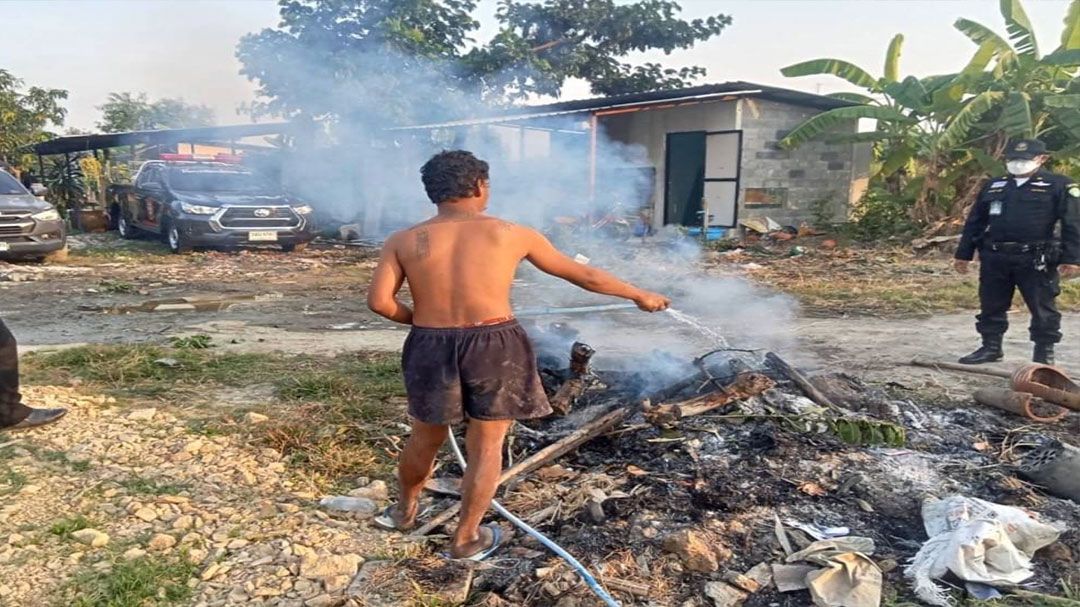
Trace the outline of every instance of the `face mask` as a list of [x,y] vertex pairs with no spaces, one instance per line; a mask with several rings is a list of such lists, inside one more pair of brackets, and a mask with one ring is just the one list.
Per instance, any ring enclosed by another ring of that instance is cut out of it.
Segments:
[[1040,164],[1037,160],[1010,160],[1006,162],[1006,166],[1009,173],[1013,175],[1027,175],[1035,171],[1039,168]]

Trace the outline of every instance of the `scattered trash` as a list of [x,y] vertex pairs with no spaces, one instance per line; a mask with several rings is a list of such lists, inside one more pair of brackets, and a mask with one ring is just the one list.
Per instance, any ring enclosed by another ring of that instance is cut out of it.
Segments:
[[[770,227],[766,220],[757,218],[743,219],[739,223],[741,226],[753,232],[764,235],[770,231]],[[776,228],[779,228],[778,223]]]
[[950,571],[964,582],[976,582],[991,585],[1016,585],[1033,576],[1031,558],[1036,551],[1055,542],[1060,534],[1059,529],[1035,520],[1023,510],[962,496],[952,496],[944,499],[928,498],[923,502],[922,515],[929,539],[915,556],[904,574],[913,581],[915,594],[922,600],[933,605],[948,607],[950,603],[947,593],[934,582]]
[[823,527],[812,523],[808,524],[790,519],[784,521],[785,525],[801,530],[816,540],[823,540],[844,537],[850,535],[850,529],[847,527]]
[[877,607],[881,603],[882,580],[882,572],[870,558],[863,554],[850,552],[836,555],[830,558],[826,569],[821,569],[808,573],[806,579],[814,604],[820,607]]
[[1044,487],[1051,493],[1080,504],[1080,448],[1055,440],[1027,454],[1021,462],[1020,471],[1024,476]]
[[784,593],[794,592],[808,589],[809,585],[807,581],[807,576],[813,572],[818,571],[818,567],[807,565],[774,564],[772,567],[772,573],[773,581],[779,592]]

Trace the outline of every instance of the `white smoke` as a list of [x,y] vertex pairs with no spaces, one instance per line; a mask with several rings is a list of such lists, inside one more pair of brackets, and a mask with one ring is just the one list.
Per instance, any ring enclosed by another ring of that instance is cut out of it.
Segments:
[[[320,136],[300,141],[286,162],[288,184],[316,207],[325,221],[360,224],[365,236],[377,238],[431,216],[437,210],[424,193],[419,174],[420,166],[433,154],[445,149],[465,149],[491,164],[491,213],[544,231],[558,215],[582,216],[591,210],[602,214],[617,201],[632,220],[641,207],[653,208],[654,171],[640,169],[648,164],[646,150],[612,139],[601,130],[591,134],[588,113],[447,128],[396,131],[393,127],[498,115],[508,108],[485,104],[481,93],[462,89],[461,82],[441,76],[449,71],[382,53],[346,80],[323,73],[324,68],[294,61],[311,79],[312,103],[337,117]],[[788,344],[795,307],[790,299],[771,294],[742,279],[712,276],[702,269],[700,244],[666,228],[659,235],[645,239],[614,240],[598,231],[586,230],[575,236],[569,255],[581,254],[592,259],[591,263],[639,286],[669,295],[675,307],[723,335],[734,348],[777,349]],[[627,311],[565,318],[597,352],[597,366],[627,366],[654,377],[658,385],[689,373],[692,357],[719,346],[669,316]],[[520,274],[527,287],[528,306],[564,307],[612,302],[529,269]],[[567,357],[571,343],[557,344]],[[595,166],[589,163],[595,149]]]

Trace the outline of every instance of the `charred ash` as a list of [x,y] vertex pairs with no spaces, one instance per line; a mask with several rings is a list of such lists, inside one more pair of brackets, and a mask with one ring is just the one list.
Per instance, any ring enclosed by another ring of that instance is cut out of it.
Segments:
[[[1035,509],[1047,520],[1078,520],[1080,504],[1054,497],[1019,479],[1014,469],[1000,464],[1000,455],[1025,442],[1019,434],[1000,432],[1002,413],[991,409],[943,411],[928,416],[902,394],[869,388],[854,378],[834,372],[813,378],[815,401],[800,383],[808,381],[773,354],[760,361],[741,353],[712,352],[685,362],[686,376],[658,389],[646,371],[609,371],[592,367],[593,352],[568,324],[532,327],[545,386],[558,412],[548,418],[517,425],[508,443],[508,461],[519,462],[607,414],[622,411],[621,424],[599,434],[568,453],[504,484],[499,502],[580,559],[624,605],[710,606],[721,603],[706,592],[722,580],[741,604],[750,606],[810,604],[806,592],[781,594],[774,585],[753,580],[786,557],[784,541],[798,551],[817,539],[805,529],[841,528],[874,541],[874,559],[890,592],[902,597],[912,596],[902,568],[926,540],[919,509],[924,498],[957,494]],[[477,568],[471,590],[487,605],[571,606],[599,604],[575,573],[530,536],[517,535],[495,565]],[[1062,535],[1053,558],[1039,559],[1035,583],[1049,589],[1078,576],[1072,554],[1080,555],[1080,537],[1075,530]],[[982,437],[987,446],[973,449],[975,436]],[[782,541],[776,530],[781,520],[786,530]],[[456,468],[448,465],[442,475],[453,475]]]

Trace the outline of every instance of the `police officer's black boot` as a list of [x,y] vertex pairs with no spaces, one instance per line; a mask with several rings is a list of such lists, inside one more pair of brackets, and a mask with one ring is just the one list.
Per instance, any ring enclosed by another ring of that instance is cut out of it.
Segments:
[[1036,343],[1034,347],[1033,362],[1052,366],[1055,364],[1054,353],[1054,343],[1043,342],[1045,343]]
[[982,364],[1000,361],[1003,359],[1002,341],[1002,336],[983,336],[983,345],[976,351],[960,359],[959,362],[963,364]]

